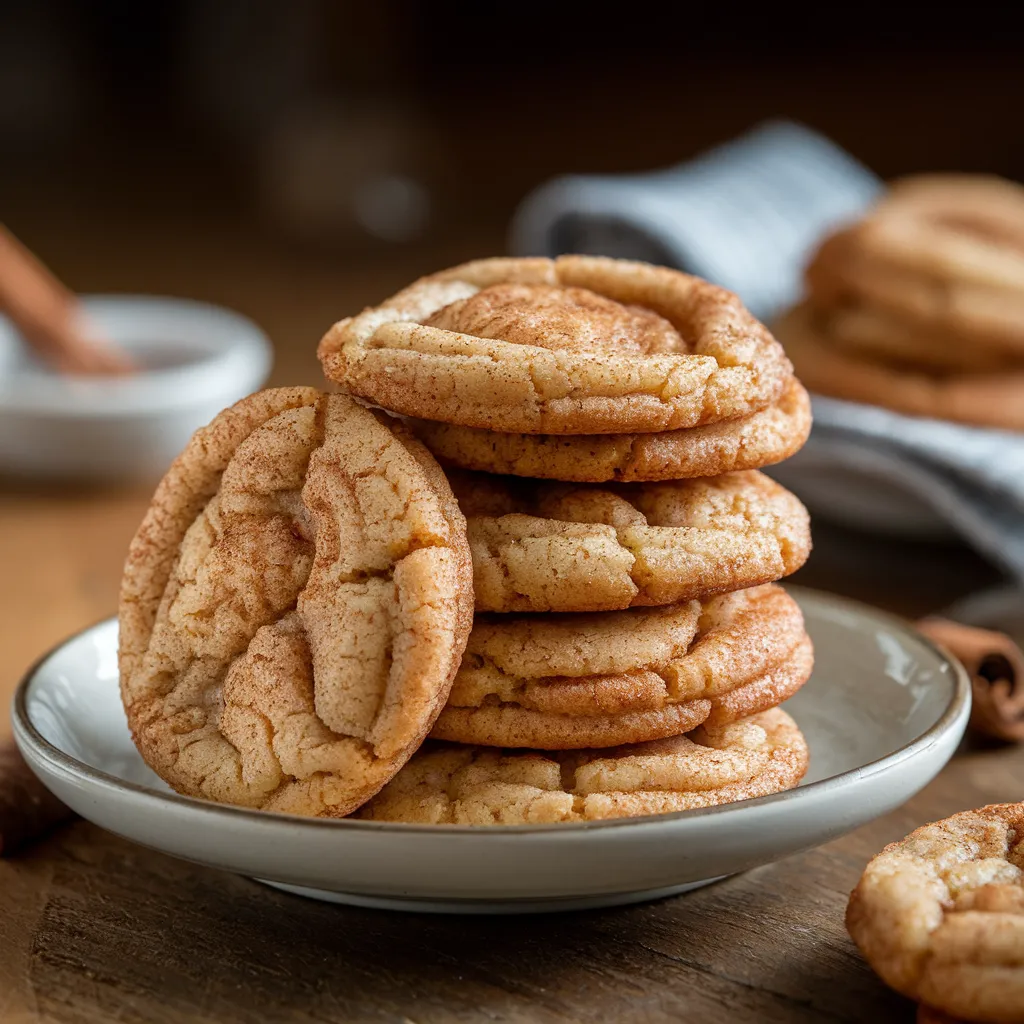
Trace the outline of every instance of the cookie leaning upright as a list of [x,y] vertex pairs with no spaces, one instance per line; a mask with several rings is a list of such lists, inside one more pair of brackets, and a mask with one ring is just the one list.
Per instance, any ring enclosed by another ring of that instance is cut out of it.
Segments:
[[414,437],[348,398],[305,388],[264,391],[243,400],[197,432],[160,485],[128,554],[120,601],[120,663],[122,695],[134,740],[146,762],[179,792],[223,802],[307,815],[344,816],[382,787],[417,749],[447,699],[472,623],[472,570],[464,520],[440,467]]
[[667,431],[723,422],[768,408],[784,394],[793,371],[780,345],[731,293],[687,274],[639,263],[594,257],[568,256],[557,259],[491,259],[476,261],[423,278],[385,302],[335,325],[320,342],[319,354],[326,376],[350,392],[397,413],[463,426],[503,432],[577,434]]

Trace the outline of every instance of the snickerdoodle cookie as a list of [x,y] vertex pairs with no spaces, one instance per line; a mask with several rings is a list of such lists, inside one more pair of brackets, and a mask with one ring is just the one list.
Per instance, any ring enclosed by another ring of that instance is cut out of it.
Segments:
[[753,470],[715,478],[646,484],[592,486],[544,483],[515,478],[451,471],[448,477],[467,521],[473,560],[477,611],[509,612],[552,611],[605,611],[643,605],[669,604],[774,581],[796,570],[805,562],[811,547],[808,514],[798,499],[769,478]]
[[806,742],[793,720],[778,708],[719,728],[700,728],[689,735],[614,749],[547,753],[497,750],[485,747],[428,744],[357,816],[364,819],[434,824],[509,825],[567,822],[649,815],[701,808],[769,795],[795,786],[806,772],[809,757]]
[[448,701],[431,734],[433,738],[487,746],[562,749],[611,746],[654,740],[683,733],[704,722],[722,724],[778,705],[799,689],[810,675],[814,656],[798,605],[778,586],[768,585],[716,597],[707,601],[607,613],[536,616],[478,616]]
[[179,792],[218,801],[304,815],[339,816],[350,813],[383,786],[418,747],[447,698],[472,623],[472,571],[464,520],[440,468],[417,439],[350,399],[305,388],[264,391],[242,401],[198,431],[161,483],[129,551],[120,599],[120,662],[122,695],[134,740],[146,762]]
[[993,353],[1024,355],[1024,186],[993,177],[962,175],[933,175],[896,182],[869,216],[826,239],[807,268],[807,284],[816,301],[829,308],[846,304],[880,311],[920,338],[924,332],[939,332],[934,346],[945,360],[951,357],[948,338],[970,339],[959,347],[986,358]]
[[812,391],[888,408],[907,414],[1019,431],[1024,430],[1024,187],[1001,179],[959,175],[937,175],[898,181],[862,220],[840,229],[822,242],[806,270],[807,294],[804,301],[774,326],[803,381]]
[[746,416],[703,426],[651,433],[575,435],[504,433],[426,420],[412,420],[411,427],[433,452],[446,463],[469,469],[572,482],[659,481],[711,476],[777,464],[795,454],[807,441],[812,421],[809,395],[795,378],[774,404]]
[[792,378],[792,368],[780,345],[732,293],[684,273],[640,263],[597,257],[568,256],[553,260],[539,258],[479,260],[423,278],[385,302],[335,325],[320,342],[319,354],[326,376],[350,392],[397,413],[472,427],[511,432],[583,434],[662,431],[726,421],[767,408],[780,398]]
[[974,373],[1012,366],[1012,360],[1007,353],[964,343],[964,339],[948,328],[939,326],[927,328],[917,327],[884,310],[863,305],[843,304],[819,315],[831,345],[854,356],[877,359],[883,362],[917,366],[933,373]]
[[996,371],[964,373],[939,373],[908,363],[873,359],[837,346],[831,342],[829,316],[806,303],[792,309],[776,326],[804,382],[811,390],[835,397],[877,405],[908,414],[1019,431],[1024,430],[1024,364]]
[[936,1009],[971,1021],[1024,1022],[1024,807],[1024,803],[993,805],[961,813],[918,829],[901,841],[891,844],[870,862],[851,897],[847,913],[847,927],[867,960],[889,986]]

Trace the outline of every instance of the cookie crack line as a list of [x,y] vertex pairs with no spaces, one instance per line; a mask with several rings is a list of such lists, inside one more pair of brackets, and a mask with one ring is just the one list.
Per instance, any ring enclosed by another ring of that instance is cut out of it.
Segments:
[[[792,368],[781,347],[730,292],[679,272],[628,261],[572,256],[553,260],[481,260],[424,278],[385,302],[336,324],[322,339],[318,351],[326,376],[353,393],[396,413],[491,430],[563,434],[613,434],[624,431],[662,431],[730,420],[763,410],[779,399],[792,380]],[[637,327],[611,331],[608,324],[628,314],[627,307],[639,307],[662,324],[668,350],[644,350]],[[540,298],[547,304],[537,316],[526,315]],[[582,291],[593,299],[580,306],[575,296]]]
[[465,513],[473,559],[477,611],[503,612],[566,612],[607,611],[637,606],[665,605],[773,582],[801,567],[811,550],[809,516],[797,498],[765,476],[752,472],[726,475],[712,480],[640,485],[560,486],[540,483],[525,487],[519,481],[454,472],[449,476]]
[[536,434],[479,429],[420,419],[410,419],[410,426],[442,461],[464,469],[570,482],[653,481],[714,477],[727,472],[756,469],[781,462],[796,453],[808,439],[812,420],[809,394],[794,377],[779,400],[762,411],[718,423],[655,433],[567,434]]
[[1024,803],[992,805],[956,814],[947,819],[920,827],[904,839],[889,845],[869,863],[849,900],[846,925],[865,958],[886,983],[900,992],[960,1019],[1024,1020],[1024,855],[1021,838],[1024,833]]
[[167,474],[131,547],[122,588],[120,651],[122,694],[134,740],[147,763],[180,793],[297,814],[339,816],[354,810],[393,777],[426,735],[448,696],[472,620],[472,574],[464,521],[441,469],[421,444],[398,423],[387,423],[345,395],[323,395],[311,389],[281,389],[250,395],[198,433]]
[[489,825],[507,825],[636,816],[709,806],[776,792],[795,786],[808,768],[807,744],[790,717],[776,708],[728,725],[652,742],[619,745],[607,749],[548,751],[495,749],[443,743],[426,745],[381,793],[358,812],[358,817],[372,820]]

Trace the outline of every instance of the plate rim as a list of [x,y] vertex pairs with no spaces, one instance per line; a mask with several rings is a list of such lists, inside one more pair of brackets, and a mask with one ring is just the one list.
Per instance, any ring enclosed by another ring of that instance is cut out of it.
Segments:
[[650,815],[579,822],[516,825],[488,828],[470,825],[409,823],[340,818],[314,818],[222,804],[173,792],[165,793],[143,784],[125,780],[87,764],[48,741],[30,720],[27,703],[30,686],[45,663],[67,646],[92,631],[117,622],[117,615],[109,616],[72,633],[39,656],[22,675],[12,698],[11,717],[15,739],[55,773],[71,781],[85,780],[115,797],[133,797],[206,815],[223,816],[257,825],[323,830],[443,835],[470,834],[489,842],[538,834],[577,835],[589,831],[627,828],[642,829],[682,820],[696,820],[747,813],[790,800],[798,793],[827,795],[848,783],[889,770],[937,744],[962,718],[965,724],[971,708],[972,686],[967,670],[944,647],[915,630],[908,619],[854,599],[795,584],[786,589],[821,604],[878,619],[920,643],[951,669],[954,685],[951,700],[935,723],[913,740],[889,754],[830,777],[767,796],[716,806]]

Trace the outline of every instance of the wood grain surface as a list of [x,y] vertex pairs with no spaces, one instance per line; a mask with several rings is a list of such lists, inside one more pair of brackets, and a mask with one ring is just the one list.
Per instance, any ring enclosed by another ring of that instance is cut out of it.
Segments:
[[[842,927],[846,896],[870,856],[921,823],[979,804],[1020,798],[1024,751],[1012,747],[962,751],[940,778],[902,809],[836,842],[688,895],[632,908],[537,917],[451,918],[356,910],[312,902],[140,848],[80,821],[62,829],[26,853],[0,863],[0,1021],[114,1022],[547,1021],[911,1022],[913,1006],[885,990],[860,959]],[[165,222],[157,232],[162,242],[138,259],[136,223],[104,220],[67,233],[59,204],[35,210],[32,240],[75,289],[158,290],[224,302],[254,317],[270,331],[279,349],[275,383],[315,381],[313,346],[335,317],[383,296],[417,273],[501,247],[500,238],[464,239],[446,251],[418,252],[376,268],[307,266],[251,238]],[[0,701],[5,705],[24,667],[60,638],[114,611],[123,553],[148,499],[147,487],[115,492],[34,488],[0,482]],[[911,616],[938,611],[950,600],[995,579],[992,570],[959,548],[864,539],[818,524],[816,552],[798,582],[850,594]],[[100,236],[108,258],[96,260],[93,243]]]
[[631,908],[529,917],[447,917],[361,910],[317,903],[142,849],[82,822],[53,835],[29,856],[0,865],[0,1020],[185,1022],[334,1021],[599,1021],[862,1022],[911,1022],[913,1006],[885,989],[862,962],[842,926],[846,897],[868,858],[917,825],[963,808],[1019,797],[1024,750],[963,751],[938,780],[901,810],[834,843],[683,896]]

